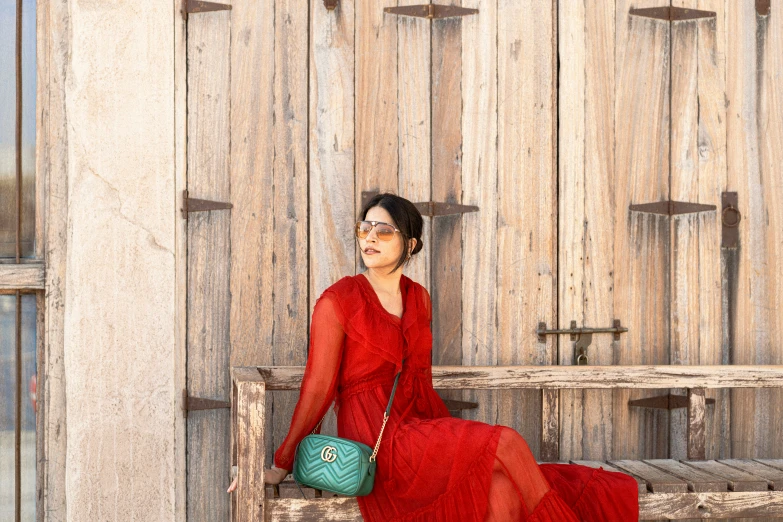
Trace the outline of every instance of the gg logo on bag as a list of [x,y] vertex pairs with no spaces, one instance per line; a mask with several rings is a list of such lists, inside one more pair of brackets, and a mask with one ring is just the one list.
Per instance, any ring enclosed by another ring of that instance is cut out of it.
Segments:
[[326,462],[330,463],[335,461],[337,456],[336,452],[336,448],[331,446],[325,446],[321,452],[321,459]]

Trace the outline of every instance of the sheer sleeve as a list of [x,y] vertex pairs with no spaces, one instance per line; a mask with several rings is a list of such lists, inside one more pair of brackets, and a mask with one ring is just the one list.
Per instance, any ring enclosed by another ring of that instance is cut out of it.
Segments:
[[426,311],[427,320],[431,322],[432,318],[432,306],[430,294],[426,288],[422,286],[423,292],[423,296],[424,308]]
[[277,467],[292,471],[296,445],[315,427],[325,414],[335,397],[345,334],[341,320],[341,311],[334,295],[330,292],[324,292],[316,302],[312,317],[308,355],[298,401],[295,407],[288,433],[274,455],[274,462]]

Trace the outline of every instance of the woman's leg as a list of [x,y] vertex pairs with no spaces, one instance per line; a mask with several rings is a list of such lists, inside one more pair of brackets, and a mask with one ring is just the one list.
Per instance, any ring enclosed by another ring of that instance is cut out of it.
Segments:
[[549,490],[550,486],[540,469],[524,438],[512,428],[502,427],[498,443],[489,494],[488,509],[485,522],[496,522],[524,521]]

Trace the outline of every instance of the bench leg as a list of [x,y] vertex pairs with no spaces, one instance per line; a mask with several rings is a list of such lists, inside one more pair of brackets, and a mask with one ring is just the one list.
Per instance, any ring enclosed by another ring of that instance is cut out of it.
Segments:
[[687,456],[688,460],[706,460],[706,452],[705,448],[706,442],[705,422],[706,412],[705,388],[689,388],[687,393],[688,401],[687,426]]
[[235,380],[233,385],[232,418],[232,442],[234,446],[232,450],[238,470],[238,484],[234,495],[233,522],[255,522],[264,521],[265,497],[264,475],[265,453],[264,433],[265,413],[265,383],[260,381]]

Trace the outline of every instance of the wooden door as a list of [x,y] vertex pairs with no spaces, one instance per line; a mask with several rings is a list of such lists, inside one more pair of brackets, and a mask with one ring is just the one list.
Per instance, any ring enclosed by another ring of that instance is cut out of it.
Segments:
[[[773,204],[781,191],[774,169],[780,162],[780,78],[768,72],[780,69],[781,25],[770,15],[759,15],[753,2],[703,1],[689,7],[718,12],[712,19],[671,22],[629,15],[629,9],[667,5],[663,2],[542,2],[535,0],[470,0],[449,2],[478,12],[445,19],[400,16],[384,10],[418,3],[411,0],[341,0],[333,11],[322,2],[234,0],[230,11],[191,14],[188,24],[188,188],[190,197],[231,203],[232,208],[188,214],[188,393],[193,397],[228,401],[230,365],[305,365],[312,306],[322,291],[340,278],[364,270],[351,230],[365,193],[391,190],[415,202],[443,202],[477,206],[477,212],[425,218],[424,249],[405,273],[428,288],[434,300],[433,363],[470,365],[573,364],[573,347],[567,336],[538,338],[538,326],[610,326],[615,318],[630,330],[615,341],[611,334],[593,336],[589,364],[697,364],[779,362],[781,281],[778,256],[783,220]],[[462,417],[517,428],[538,458],[560,459],[680,456],[684,450],[683,411],[630,407],[629,401],[678,390],[605,392],[465,391],[448,395],[479,403]],[[224,488],[230,480],[227,409],[191,410],[188,419],[188,519],[226,520],[231,508]],[[770,413],[779,399],[772,391],[709,394],[707,456],[774,456],[783,428]],[[630,206],[668,199],[720,206],[722,191],[739,192],[741,247],[720,249],[721,221],[718,210],[671,216],[630,210]],[[298,394],[278,391],[268,394],[266,465],[286,433]],[[328,416],[323,430],[335,433],[334,417]]]
[[[783,236],[783,221],[773,202],[781,187],[779,163],[783,113],[778,109],[783,80],[771,71],[779,67],[783,39],[781,17],[761,1],[658,1],[632,2],[624,0],[612,3],[560,3],[559,149],[559,319],[561,328],[572,320],[587,326],[608,326],[617,318],[630,330],[616,341],[609,335],[593,337],[590,364],[779,364],[783,294],[779,291],[783,274],[775,257]],[[561,459],[646,458],[686,458],[685,408],[665,409],[630,405],[646,398],[685,394],[684,390],[626,391],[561,392]],[[783,421],[773,413],[781,397],[774,391],[707,390],[707,435],[706,458],[781,456]],[[739,244],[722,248],[723,192],[737,192],[742,219],[738,228]],[[669,216],[639,205],[669,200],[697,204],[686,212]],[[561,339],[559,364],[571,364],[573,351],[566,337]],[[656,12],[634,10],[660,7]]]

